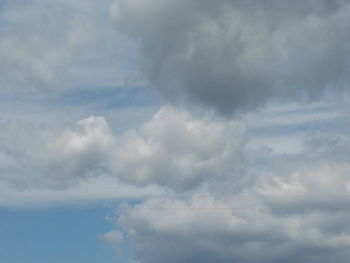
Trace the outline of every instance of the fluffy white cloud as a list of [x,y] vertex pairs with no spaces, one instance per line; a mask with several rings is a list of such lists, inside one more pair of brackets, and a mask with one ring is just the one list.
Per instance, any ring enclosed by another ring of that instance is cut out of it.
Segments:
[[2,132],[0,137],[2,160],[2,178],[19,185],[37,185],[53,187],[66,187],[77,183],[82,178],[105,174],[115,176],[123,182],[138,186],[157,185],[178,191],[192,190],[204,186],[214,189],[225,187],[238,190],[252,179],[244,173],[244,148],[246,140],[244,128],[238,123],[212,120],[201,118],[195,118],[185,112],[168,107],[163,107],[150,121],[143,124],[140,128],[128,131],[120,136],[116,136],[111,133],[109,126],[103,117],[90,117],[62,127],[37,127],[33,124],[17,121],[3,122],[0,127]]
[[1,178],[19,186],[43,186],[57,188],[65,187],[76,183],[81,178],[97,175],[103,172],[106,160],[109,155],[109,146],[114,143],[114,139],[104,118],[100,117],[90,117],[77,122],[61,127],[37,127],[31,123],[20,121],[9,121],[1,123],[1,133],[0,137],[1,151]]
[[115,153],[112,165],[112,171],[123,181],[142,186],[149,184],[157,184],[180,191],[192,189],[204,183],[208,183],[210,187],[224,187],[226,183],[230,182],[229,187],[237,189],[248,182],[249,178],[245,173],[243,177],[244,161],[243,151],[246,141],[244,129],[239,123],[192,118],[188,113],[168,107],[164,107],[153,118],[138,129],[128,132],[121,137]]
[[198,104],[211,107],[224,114],[257,107],[272,99],[318,99],[327,90],[348,90],[349,82],[349,38],[350,34],[349,17],[350,6],[348,1],[298,1],[276,0],[262,1],[222,0],[217,1],[197,0],[192,1],[152,0],[148,1],[136,0],[116,0],[111,7],[111,17],[117,29],[136,39],[140,39],[144,47],[145,64],[151,80],[166,97],[172,101]]

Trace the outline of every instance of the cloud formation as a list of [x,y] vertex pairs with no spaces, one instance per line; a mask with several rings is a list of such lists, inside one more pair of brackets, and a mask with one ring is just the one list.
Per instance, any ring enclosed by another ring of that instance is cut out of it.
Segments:
[[92,117],[70,124],[53,127],[39,127],[32,123],[21,121],[4,121],[1,125],[0,146],[1,144],[1,178],[16,186],[23,187],[34,186],[56,188],[61,188],[73,185],[77,183],[79,179],[98,175],[104,170],[105,162],[109,154],[108,150],[114,139],[104,118],[100,117]]
[[[308,263],[347,262],[350,255],[349,201],[350,193],[350,136],[348,108],[342,116],[338,108],[339,100],[330,107],[321,103],[316,107],[289,108],[277,101],[292,100],[316,100],[329,91],[337,95],[349,90],[350,1],[343,0],[328,1],[248,0],[114,0],[109,12],[115,28],[130,37],[130,41],[123,39],[111,26],[106,13],[109,1],[51,1],[35,0],[22,5],[16,2],[0,7],[0,22],[5,26],[0,29],[0,92],[2,96],[0,130],[0,187],[24,203],[42,196],[57,200],[99,200],[131,193],[149,195],[120,208],[117,213],[116,229],[99,237],[120,249],[131,246],[136,262],[149,263],[212,262],[223,263],[236,261],[241,263],[294,262]],[[149,113],[138,113],[146,108],[153,113],[160,103],[146,86],[142,73],[137,71],[139,43],[142,47],[142,65],[151,82],[174,106],[163,106],[148,120]],[[44,93],[39,87],[58,87],[64,91],[57,100],[43,96],[38,99],[26,96],[21,91],[35,89],[38,95]],[[234,119],[234,113],[250,111],[268,103],[271,105],[259,113],[251,112]],[[181,108],[180,104],[201,106],[204,111],[196,111],[197,115]],[[229,118],[207,114],[209,108]],[[282,112],[273,107],[285,107]],[[83,49],[88,51],[78,57]]]
[[244,165],[244,148],[246,141],[244,127],[237,122],[222,122],[214,120],[197,119],[185,112],[169,107],[164,107],[149,121],[136,130],[125,133],[120,139],[116,149],[112,166],[112,172],[125,182],[141,186],[149,184],[156,184],[180,191],[193,189],[205,183],[209,187],[223,187],[230,181],[230,187],[238,189],[249,181],[249,176],[243,173]]
[[348,223],[350,216],[350,183],[348,172],[350,168],[349,161],[341,158],[344,145],[332,148],[334,158],[328,158],[328,152],[309,148],[300,153],[283,157],[278,160],[278,165],[271,164],[260,170],[255,182],[245,187],[244,191],[240,193],[233,191],[225,195],[219,195],[212,191],[210,195],[194,195],[189,199],[152,199],[138,205],[122,208],[117,222],[130,236],[137,260],[144,263],[173,262],[231,262],[235,261],[245,263],[266,262],[347,262],[350,252],[350,229]]
[[288,1],[284,0],[254,1],[229,0],[209,1],[196,0],[189,2],[184,0],[176,1],[168,0],[164,1],[156,0],[145,1],[137,0],[116,0],[111,7],[111,18],[117,29],[138,40],[143,44],[144,63],[151,81],[168,99],[177,103],[197,104],[210,107],[227,116],[234,112],[258,107],[272,99],[288,100],[319,99],[326,90],[348,90],[350,65],[348,61],[350,28],[349,19],[350,5],[348,1]]
[[20,186],[33,185],[51,187],[68,187],[78,183],[80,179],[103,174],[108,174],[117,177],[123,182],[138,186],[157,185],[181,192],[195,189],[201,186],[212,188],[224,187],[230,181],[229,188],[239,189],[251,179],[243,173],[244,167],[244,147],[246,141],[244,127],[237,122],[224,122],[195,118],[186,112],[169,107],[163,107],[152,119],[136,129],[130,130],[120,136],[113,135],[107,122],[103,117],[91,117],[67,125],[52,127],[36,127],[35,124],[18,121],[4,121],[1,125],[1,134],[0,138],[3,174],[2,178]]
[[211,199],[183,201],[150,201],[129,210],[125,210],[118,223],[124,227],[131,238],[136,258],[141,262],[163,262],[167,260],[173,263],[184,262],[229,262],[236,261],[244,263],[249,262],[329,262],[333,260],[339,262],[346,262],[349,255],[350,239],[348,223],[349,217],[349,207],[338,207],[332,210],[325,209],[321,206],[316,209],[308,209],[290,214],[281,214],[270,212],[270,208],[277,212],[279,207],[263,204],[256,200],[254,205],[248,203],[244,198],[234,197],[226,201]]

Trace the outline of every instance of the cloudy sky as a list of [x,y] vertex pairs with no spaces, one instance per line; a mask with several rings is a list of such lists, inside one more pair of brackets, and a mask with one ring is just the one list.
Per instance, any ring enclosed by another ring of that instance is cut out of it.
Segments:
[[232,263],[317,263],[346,263],[350,255],[350,23],[350,2],[346,0],[111,0],[11,0],[0,0],[0,261],[8,263],[94,263],[98,262],[147,263]]

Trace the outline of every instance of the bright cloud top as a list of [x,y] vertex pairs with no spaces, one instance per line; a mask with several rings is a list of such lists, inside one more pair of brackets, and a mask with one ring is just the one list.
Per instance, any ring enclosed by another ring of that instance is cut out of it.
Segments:
[[1,126],[2,162],[3,178],[18,186],[45,186],[61,188],[71,186],[77,183],[79,179],[106,174],[116,176],[123,182],[139,186],[146,186],[152,184],[163,186],[174,190],[183,191],[193,189],[211,181],[216,188],[220,182],[232,181],[234,187],[239,188],[247,180],[243,175],[243,150],[245,143],[244,129],[240,124],[232,122],[227,123],[193,118],[188,113],[165,106],[151,120],[137,129],[129,131],[119,137],[113,135],[107,123],[103,117],[90,117],[62,127],[36,127],[35,124],[18,121],[3,122]]

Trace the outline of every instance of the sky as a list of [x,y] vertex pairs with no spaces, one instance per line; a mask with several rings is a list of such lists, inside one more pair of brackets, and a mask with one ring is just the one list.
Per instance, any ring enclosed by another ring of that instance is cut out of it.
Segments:
[[232,263],[312,263],[347,262],[350,255],[350,120],[349,116],[350,86],[350,2],[346,0],[216,0],[75,0],[0,0],[0,261],[7,263],[92,263],[96,262],[149,263]]

